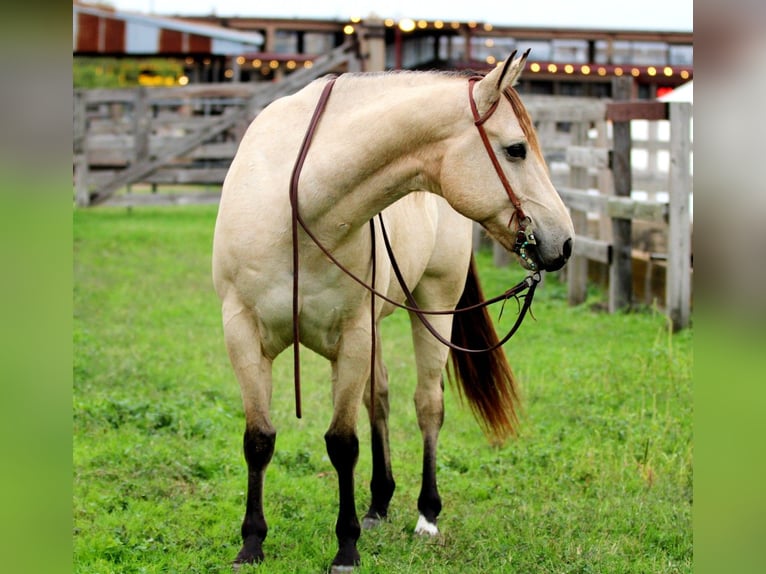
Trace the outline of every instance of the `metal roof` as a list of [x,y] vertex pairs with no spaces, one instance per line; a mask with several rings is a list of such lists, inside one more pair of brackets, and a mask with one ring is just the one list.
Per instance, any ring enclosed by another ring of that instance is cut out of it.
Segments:
[[248,32],[183,20],[95,7],[73,2],[73,52],[78,53],[113,55],[147,54],[168,55],[203,53],[218,55],[236,55],[260,50],[264,41],[263,35],[257,32]]

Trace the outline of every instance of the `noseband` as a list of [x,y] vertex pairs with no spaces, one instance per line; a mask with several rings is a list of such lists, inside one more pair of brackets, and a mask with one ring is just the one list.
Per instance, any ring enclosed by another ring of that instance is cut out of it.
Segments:
[[[383,240],[395,275],[404,293],[407,304],[401,304],[375,289],[376,269],[376,236],[374,218],[370,220],[371,246],[371,285],[353,274],[325,247],[307,226],[298,209],[298,185],[301,172],[311,143],[337,77],[331,77],[324,88],[311,119],[292,172],[289,192],[292,220],[293,299],[292,303],[295,397],[297,418],[301,418],[299,299],[299,267],[298,232],[299,226],[323,253],[343,272],[371,293],[371,369],[370,374],[371,408],[371,420],[375,419],[375,371],[376,335],[375,302],[376,296],[399,308],[413,312],[434,337],[454,351],[473,353],[491,352],[505,344],[517,331],[531,306],[534,294],[541,277],[537,271],[500,295],[472,306],[449,310],[424,310],[419,307],[413,295],[407,286],[395,258],[383,221],[382,214],[378,214]],[[498,302],[518,297],[526,290],[517,319],[508,333],[495,344],[483,349],[472,349],[458,346],[442,336],[428,320],[427,315],[440,315],[474,311]],[[509,222],[510,227],[515,215],[519,222],[514,251],[527,261],[533,271],[537,268],[524,249],[535,244],[534,235],[527,229],[532,222],[524,213],[520,203],[505,176],[488,139],[483,124],[497,108],[497,100],[482,118],[479,114],[473,95],[473,85],[482,77],[471,77],[469,81],[469,99],[475,123],[488,154],[515,210]]]

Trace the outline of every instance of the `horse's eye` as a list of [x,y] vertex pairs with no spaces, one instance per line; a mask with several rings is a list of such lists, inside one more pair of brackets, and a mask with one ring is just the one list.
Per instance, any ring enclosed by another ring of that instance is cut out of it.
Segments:
[[508,156],[513,159],[525,159],[526,155],[526,146],[522,143],[517,143],[504,148]]

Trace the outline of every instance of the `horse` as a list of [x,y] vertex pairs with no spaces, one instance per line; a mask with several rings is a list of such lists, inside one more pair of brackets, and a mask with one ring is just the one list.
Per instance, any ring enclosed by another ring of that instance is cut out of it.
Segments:
[[[385,520],[395,487],[390,457],[388,426],[388,379],[375,326],[406,298],[423,309],[446,310],[469,306],[483,298],[472,257],[472,222],[478,222],[494,239],[517,256],[521,266],[533,272],[559,270],[571,254],[574,232],[569,214],[551,182],[531,120],[514,86],[524,67],[527,54],[515,59],[515,53],[484,76],[470,76],[453,71],[353,73],[317,79],[296,93],[270,103],[249,125],[224,181],[213,241],[213,284],[220,299],[225,345],[241,391],[245,422],[243,449],[248,469],[246,506],[241,528],[242,544],[233,565],[262,562],[268,527],[263,510],[264,476],[275,449],[276,432],[269,415],[272,386],[272,362],[286,348],[305,346],[331,362],[333,413],[325,438],[327,452],[337,474],[339,502],[336,525],[337,549],[330,571],[348,572],[361,563],[356,544],[362,530]],[[477,339],[496,349],[486,353],[452,352],[434,337],[409,306],[417,374],[414,402],[424,447],[416,534],[438,535],[437,519],[442,506],[436,479],[436,450],[444,415],[444,369],[455,378],[486,433],[495,441],[514,434],[518,396],[514,379],[486,310],[459,315],[433,314],[429,322],[434,332],[465,344]],[[371,427],[371,504],[360,525],[355,506],[354,471],[359,453],[357,418],[364,404]],[[389,241],[398,269],[387,259],[382,240]],[[402,276],[406,289],[395,279],[396,271]],[[374,305],[380,294],[388,298]]]

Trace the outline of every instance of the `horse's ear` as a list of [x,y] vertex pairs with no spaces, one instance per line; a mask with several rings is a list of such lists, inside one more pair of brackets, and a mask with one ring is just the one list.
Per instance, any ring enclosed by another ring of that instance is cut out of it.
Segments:
[[516,52],[515,50],[505,61],[500,63],[488,74],[480,81],[476,84],[474,93],[477,106],[481,116],[499,99],[505,89],[516,84],[525,66],[530,50],[528,49],[518,58],[514,59]]

